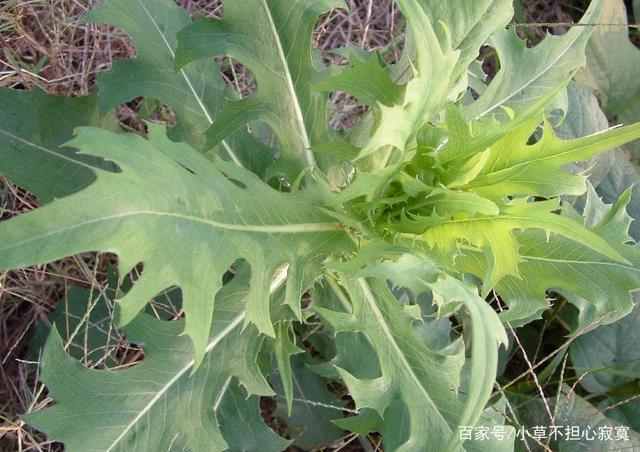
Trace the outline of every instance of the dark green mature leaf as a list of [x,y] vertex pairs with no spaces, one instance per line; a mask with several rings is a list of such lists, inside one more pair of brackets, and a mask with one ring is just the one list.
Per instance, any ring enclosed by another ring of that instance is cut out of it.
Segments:
[[[451,321],[446,317],[435,319],[430,299],[420,292],[428,289],[421,281],[413,280],[409,275],[415,272],[407,272],[407,276],[400,275],[390,267],[385,266],[382,271],[399,284],[409,284],[412,290],[421,295],[416,298],[421,311],[422,319],[413,323],[412,327],[418,339],[430,349],[443,356],[459,354],[460,350],[460,342],[452,338]],[[339,377],[337,369],[345,371],[359,379],[375,379],[381,375],[379,361],[368,337],[362,333],[350,333],[340,332],[335,335],[337,352],[334,360],[315,367],[331,378]],[[401,400],[396,400],[389,405],[382,418],[372,409],[360,409],[357,416],[334,420],[335,424],[348,430],[356,432],[365,437],[371,432],[379,432],[383,435],[385,447],[395,450],[407,441],[411,434],[408,410]],[[332,310],[341,310],[340,304],[329,290],[316,290],[315,304],[325,307],[333,306]],[[467,442],[463,445],[465,450],[482,450],[487,447],[491,447],[495,450],[513,450],[508,440],[500,444],[493,442]],[[496,414],[496,407],[492,406],[486,409],[481,421],[483,426],[502,425],[502,418],[494,423],[490,418]],[[406,302],[406,289],[402,288],[395,292],[396,297],[401,293],[401,302]],[[468,393],[467,387],[459,389],[461,393]],[[408,267],[399,267],[395,270],[408,270]],[[510,432],[510,427],[504,430]]]
[[479,419],[493,389],[493,383],[488,382],[487,375],[493,375],[496,371],[498,355],[497,348],[501,345],[507,345],[506,333],[494,311],[478,295],[474,286],[452,277],[441,271],[429,260],[410,255],[403,255],[395,264],[386,263],[380,264],[378,269],[372,269],[373,273],[386,277],[395,284],[409,288],[416,296],[421,293],[430,291],[439,315],[454,312],[461,304],[472,319],[474,326],[471,337],[472,356],[469,364],[470,368],[469,386],[465,398],[465,408],[458,425],[474,425]]
[[[605,0],[602,12],[597,22],[607,25],[596,27],[586,49],[587,61],[587,66],[575,76],[578,81],[593,90],[597,90],[601,98],[603,108],[609,117],[614,118],[620,123],[626,124],[638,121],[640,117],[637,107],[640,97],[640,86],[637,75],[637,69],[640,64],[640,50],[629,39],[629,31],[627,27],[627,11],[623,0]],[[631,145],[635,150],[639,149],[637,145]]]
[[84,20],[106,23],[119,27],[128,33],[136,46],[137,54],[135,59],[115,61],[111,71],[98,76],[99,95],[101,111],[106,112],[139,96],[146,96],[168,104],[175,112],[176,125],[167,132],[172,140],[187,142],[200,151],[213,151],[264,177],[265,169],[272,161],[274,152],[252,136],[245,130],[241,130],[219,143],[218,148],[206,145],[205,132],[218,117],[225,97],[232,96],[231,92],[224,92],[224,86],[217,63],[210,59],[200,61],[180,70],[175,70],[175,54],[177,50],[177,32],[191,23],[189,14],[170,0],[110,0],[92,9],[86,16]]
[[291,411],[293,396],[293,383],[291,361],[293,356],[305,352],[296,345],[295,335],[291,323],[281,322],[276,325],[276,334],[274,344],[274,353],[280,376],[280,381],[282,385],[288,410]]
[[[440,272],[428,262],[411,256],[407,256],[394,264],[381,264],[363,273],[376,275],[378,279],[341,279],[341,285],[346,288],[350,301],[344,300],[345,306],[339,311],[316,307],[317,312],[338,332],[363,333],[369,340],[378,357],[381,375],[373,378],[359,378],[343,368],[338,368],[339,374],[345,382],[359,409],[372,408],[383,418],[397,419],[399,411],[407,410],[409,435],[393,449],[407,451],[419,449],[425,444],[431,444],[435,451],[459,448],[458,425],[475,425],[480,418],[493,388],[493,378],[487,378],[496,370],[498,345],[506,342],[506,335],[494,312],[470,287]],[[431,289],[440,308],[449,312],[462,303],[475,321],[473,333],[473,355],[471,363],[471,385],[463,402],[456,397],[464,357],[461,341],[445,353],[431,351],[412,330],[412,322],[421,319],[418,306],[404,306],[388,291],[386,277],[399,284],[409,285],[417,294]]]
[[[218,416],[223,437],[228,445],[228,450],[235,451],[248,451],[257,450],[269,452],[279,452],[285,450],[291,444],[291,440],[286,440],[278,436],[265,424],[261,414],[261,408],[259,402],[259,397],[247,395],[247,391],[243,387],[232,381],[220,403]],[[217,446],[209,444],[210,448]]]
[[614,203],[617,199],[628,187],[632,187],[632,191],[631,198],[627,207],[627,211],[633,220],[629,230],[630,235],[637,241],[640,240],[640,170],[625,156],[621,153],[615,153],[612,157],[612,161],[604,178],[597,187],[597,192],[606,203]]
[[[0,175],[7,177],[37,195],[41,202],[48,203],[56,198],[68,195],[90,184],[95,178],[91,170],[77,161],[72,150],[62,147],[72,136],[73,130],[80,126],[99,126],[109,130],[116,131],[118,127],[114,116],[110,115],[102,118],[98,111],[97,99],[95,95],[79,98],[65,98],[48,95],[38,89],[31,92],[0,88],[0,170]],[[95,159],[83,159],[87,162],[98,163]]]
[[578,375],[589,373],[579,381],[583,387],[592,393],[601,394],[640,377],[640,352],[636,346],[640,340],[640,309],[636,307],[632,313],[610,325],[605,325],[577,338],[571,345],[570,352],[572,361]]
[[[218,295],[215,317],[205,347],[202,365],[198,367],[189,339],[182,335],[184,321],[166,322],[143,313],[126,327],[128,342],[143,345],[145,352],[143,361],[131,367],[117,371],[99,371],[87,369],[67,355],[57,329],[52,331],[44,351],[42,378],[57,403],[41,411],[28,414],[25,419],[55,440],[64,442],[66,451],[91,451],[226,450],[261,450],[278,452],[289,444],[265,426],[260,416],[258,397],[245,394],[273,395],[272,391],[257,364],[257,357],[266,339],[252,326],[241,332],[245,314],[241,300],[248,295],[248,278],[239,276]],[[282,277],[271,286],[272,293],[282,282]]]
[[[571,452],[577,452],[585,450],[600,452],[609,451],[629,451],[638,449],[640,445],[640,435],[626,426],[609,417],[610,412],[599,409],[584,398],[579,396],[568,385],[562,385],[557,398],[549,398],[545,401],[539,400],[528,400],[519,411],[518,416],[531,433],[534,426],[546,426],[547,437],[551,436],[550,446],[552,451]],[[525,438],[531,450],[535,450],[537,444],[532,438]],[[550,435],[550,425],[558,425],[560,434]],[[553,420],[549,419],[544,403],[555,413]],[[566,427],[573,427],[573,431],[568,437],[566,431]]]
[[261,332],[274,336],[267,296],[269,283],[279,267],[288,265],[289,281],[286,301],[299,316],[303,274],[312,259],[321,254],[344,247],[343,234],[336,229],[334,220],[317,208],[318,201],[309,193],[289,195],[276,192],[243,168],[218,160],[213,164],[186,144],[177,144],[167,140],[161,127],[151,126],[150,140],[131,134],[112,134],[100,129],[79,129],[78,135],[70,144],[85,153],[113,161],[121,171],[117,173],[94,169],[96,181],[78,194],[61,199],[39,210],[19,216],[0,225],[0,269],[32,265],[83,252],[98,250],[116,252],[119,257],[121,278],[140,261],[145,265],[142,276],[119,303],[121,323],[131,321],[152,297],[175,284],[182,289],[186,319],[185,331],[195,343],[197,362],[202,358],[213,311],[213,297],[222,285],[222,276],[237,259],[246,259],[252,267],[252,286],[247,302],[246,321],[256,324]]
[[598,405],[602,410],[606,410],[607,417],[629,427],[637,432],[640,432],[640,400],[638,400],[638,389],[637,382],[634,381],[617,388],[609,392],[607,399]]
[[[192,61],[219,55],[227,55],[246,66],[254,73],[258,87],[256,93],[242,100],[226,100],[219,116],[207,133],[209,146],[213,146],[246,124],[256,120],[264,121],[272,127],[279,140],[284,158],[289,162],[294,162],[299,171],[315,163],[310,147],[327,141],[326,107],[327,95],[313,89],[313,85],[322,75],[313,65],[311,38],[314,26],[319,16],[339,4],[338,0],[246,0],[242,1],[223,1],[224,15],[222,20],[200,18],[194,23],[179,33],[179,44],[176,60],[177,66],[181,68]],[[297,172],[289,175],[296,176]]]
[[[204,133],[217,117],[222,97],[223,84],[214,60],[201,61],[191,67],[176,71],[174,61],[177,44],[176,33],[191,23],[187,12],[171,0],[110,0],[93,8],[85,17],[85,21],[111,24],[124,30],[131,38],[136,46],[137,56],[133,59],[116,61],[111,70],[97,77],[101,111],[107,112],[122,104],[140,96],[147,96],[169,105],[176,113],[176,126],[170,130],[169,135],[174,140],[187,142],[199,150],[205,150]],[[233,159],[233,151],[226,145],[226,150]]]
[[275,389],[278,394],[278,407],[275,414],[286,422],[288,429],[294,436],[294,445],[310,451],[333,443],[344,435],[344,431],[334,425],[331,420],[341,418],[343,414],[342,408],[343,402],[339,400],[328,391],[326,381],[310,369],[310,360],[303,356],[297,356],[292,359],[293,402],[291,412],[286,409],[286,401],[281,399],[283,392],[279,384],[275,384]]
[[[606,153],[598,155],[590,160],[577,165],[575,171],[588,172],[589,181],[594,187],[605,203],[613,204],[629,187],[634,186],[627,210],[633,221],[630,227],[630,235],[636,240],[640,239],[640,203],[640,192],[637,185],[640,181],[640,170],[630,160],[629,156],[619,147]],[[558,134],[562,139],[576,138],[603,131],[609,127],[607,119],[601,109],[595,96],[586,88],[575,83],[571,83],[568,88],[569,105],[566,119],[558,129]],[[584,204],[580,198],[579,205]]]
[[117,344],[120,338],[118,330],[112,327],[112,313],[107,303],[108,296],[113,295],[111,289],[104,290],[96,288],[92,290],[76,287],[71,287],[62,299],[57,302],[56,309],[47,317],[46,322],[41,322],[36,328],[30,344],[30,356],[37,358],[51,330],[51,326],[55,324],[62,339],[69,344],[67,348],[69,354],[76,359],[104,365],[110,367],[116,362],[111,354],[113,346]]
[[362,332],[369,338],[380,362],[381,376],[369,379],[358,378],[343,369],[338,370],[356,404],[357,409],[372,408],[382,417],[394,400],[400,399],[408,408],[411,436],[397,450],[414,450],[427,443],[428,437],[435,448],[443,450],[450,441],[456,442],[457,435],[456,428],[458,419],[463,409],[463,404],[457,400],[453,392],[459,380],[459,374],[464,358],[459,352],[453,356],[441,356],[428,349],[411,332],[412,319],[416,319],[416,312],[402,307],[388,291],[384,282],[371,289],[369,284],[363,279],[349,284],[346,280],[340,283],[347,288],[352,305],[345,308],[351,313],[318,309],[319,314],[327,320],[336,331],[353,332]]

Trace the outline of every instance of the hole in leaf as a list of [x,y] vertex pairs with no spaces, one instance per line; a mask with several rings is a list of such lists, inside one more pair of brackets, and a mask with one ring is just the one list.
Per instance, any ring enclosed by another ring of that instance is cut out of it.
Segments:
[[196,172],[191,169],[183,164],[177,161],[176,160],[176,164],[177,164],[184,169],[184,170],[192,175],[196,175]]
[[220,56],[215,58],[215,59],[219,66],[221,75],[228,89],[229,89],[241,98],[246,98],[255,93],[258,88],[256,79],[253,73],[244,65],[227,56]]
[[144,263],[140,262],[135,265],[133,269],[130,270],[123,280],[123,283],[121,289],[126,291],[130,290],[133,285],[139,280],[143,273],[144,269]]
[[146,310],[148,313],[159,319],[171,321],[184,317],[184,313],[182,309],[182,305],[183,301],[182,296],[182,292],[178,286],[172,286],[159,294],[152,299]]
[[225,273],[222,278],[222,281],[225,285],[229,283],[239,275],[246,271],[248,272],[249,266],[248,262],[244,259],[237,259],[230,267]]
[[[578,22],[588,7],[588,2],[582,0],[578,0],[570,3],[558,2],[551,0],[529,0],[525,1],[521,1],[522,9],[522,17],[517,21],[522,22],[528,25],[518,27],[518,33],[522,38],[527,39],[529,47],[533,45],[548,34],[557,35],[563,35],[571,28],[568,24]],[[556,24],[551,26],[543,25],[544,26],[530,24]]]
[[351,130],[371,111],[370,107],[358,101],[355,97],[343,92],[331,92],[330,99],[331,104],[328,108],[328,125],[331,129],[338,130]]
[[345,59],[335,54],[332,50],[345,47],[350,44],[368,50],[384,49],[385,60],[390,63],[398,60],[402,52],[402,37],[404,29],[402,14],[393,0],[382,0],[375,3],[375,7],[369,2],[348,1],[349,11],[335,8],[320,18],[316,23],[315,31],[312,39],[313,45],[321,51],[321,57],[325,65],[345,65]]
[[151,98],[138,97],[122,105],[117,108],[117,117],[119,122],[125,130],[139,134],[143,136],[147,136],[148,130],[145,121],[150,121],[162,124],[166,124],[169,129],[176,125],[176,119],[174,110],[169,106]]
[[223,16],[224,8],[221,0],[174,0],[176,4],[189,12],[192,18],[200,16],[222,18]]
[[484,46],[481,48],[479,60],[482,62],[482,69],[486,77],[486,85],[490,84],[493,79],[500,69],[500,62],[495,51],[492,47],[488,46]]
[[247,188],[245,184],[231,177],[224,173],[223,174],[227,179],[228,180],[238,187],[242,189],[246,189]]

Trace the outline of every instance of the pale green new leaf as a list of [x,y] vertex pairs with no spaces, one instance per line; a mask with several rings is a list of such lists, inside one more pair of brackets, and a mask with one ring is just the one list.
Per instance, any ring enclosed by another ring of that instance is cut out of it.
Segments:
[[[454,99],[471,84],[477,84],[473,81],[475,69],[480,65],[475,60],[479,54],[481,48],[496,31],[502,29],[511,19],[513,15],[513,0],[460,0],[452,8],[450,3],[434,0],[417,0],[417,4],[423,8],[433,25],[434,31],[440,45],[444,49],[455,50],[459,52],[459,57],[454,69],[451,73],[437,74],[438,77],[448,76],[452,89],[451,95]],[[411,77],[415,63],[419,42],[424,36],[420,33],[416,33],[410,26],[405,32],[404,52],[399,62],[392,67],[393,79],[401,83],[406,83]]]
[[[517,116],[513,120],[503,124],[490,120],[467,122],[457,108],[451,106],[447,111],[447,130],[449,134],[449,144],[438,151],[436,159],[445,167],[441,172],[442,183],[451,188],[470,190],[490,199],[499,200],[506,196],[515,196],[519,195],[549,197],[564,195],[582,195],[586,189],[584,176],[567,171],[566,165],[581,161],[586,161],[598,154],[630,141],[640,138],[640,123],[602,131],[590,131],[588,135],[565,140],[559,138],[548,121],[543,121],[543,113],[537,108]],[[529,144],[531,138],[540,128],[542,122],[542,137],[535,143]]]
[[[399,0],[398,5],[407,19],[407,32],[412,36],[420,36],[418,40],[408,39],[409,47],[405,52],[407,61],[398,63],[403,68],[400,73],[407,72],[413,74],[402,90],[395,92],[394,83],[377,66],[374,73],[379,80],[377,91],[365,86],[365,93],[361,88],[355,89],[345,85],[345,80],[350,81],[358,76],[358,70],[348,69],[341,74],[325,81],[319,88],[323,89],[344,90],[366,102],[376,102],[376,121],[363,143],[358,154],[354,159],[360,171],[354,182],[344,190],[338,202],[353,199],[365,193],[374,193],[388,182],[401,164],[410,159],[414,150],[413,142],[420,128],[435,116],[440,108],[449,100],[453,100],[466,86],[458,81],[454,73],[456,65],[459,61],[460,52],[452,49],[439,41],[434,30],[434,23],[420,3],[414,0]],[[369,127],[364,127],[365,131],[369,132]]]
[[[474,119],[487,115],[500,109],[506,107],[517,112],[527,109],[562,84],[567,85],[574,72],[585,64],[585,49],[592,30],[586,26],[573,27],[563,36],[548,36],[539,44],[532,48],[527,48],[526,43],[517,36],[514,29],[506,29],[491,36],[490,43],[494,48],[500,61],[500,69],[486,90],[478,100],[465,108],[465,113],[469,118]],[[593,0],[581,21],[582,24],[595,23],[600,13],[603,0]]]
[[[136,48],[136,58],[116,61],[110,71],[98,76],[98,92],[101,110],[106,112],[139,96],[149,97],[169,105],[176,114],[176,126],[170,130],[169,135],[174,140],[187,142],[199,150],[205,150],[204,133],[216,118],[221,104],[223,84],[216,63],[212,60],[199,62],[188,68],[175,71],[175,54],[177,46],[176,33],[191,23],[188,13],[171,0],[109,0],[95,7],[83,18],[88,22],[106,23],[123,29],[131,38]],[[226,150],[231,156],[233,151],[227,146]]]
[[[393,146],[403,151],[406,143],[421,124],[433,116],[444,100],[456,98],[457,92],[465,89],[467,68],[478,54],[480,48],[493,32],[506,24],[513,15],[512,1],[506,0],[466,0],[452,8],[445,2],[422,0],[417,2],[412,1],[398,2],[408,19],[407,40],[403,59],[391,69],[391,75],[382,67],[373,54],[368,56],[351,55],[349,67],[342,70],[336,75],[319,83],[318,89],[347,92],[367,104],[377,108],[379,127],[374,136],[377,142],[370,142],[360,154],[360,159],[386,146]],[[407,75],[412,73],[415,77],[401,88],[394,82],[403,82]],[[390,122],[393,126],[385,127]]]
[[110,160],[118,166],[119,173],[92,168],[96,179],[88,188],[35,211],[0,224],[0,268],[5,269],[44,263],[69,255],[96,250],[114,252],[119,256],[121,279],[140,261],[145,266],[142,276],[119,302],[120,321],[125,324],[133,319],[151,298],[168,287],[179,286],[182,290],[186,315],[185,331],[194,340],[197,362],[203,356],[214,306],[213,298],[222,285],[222,276],[237,259],[246,259],[252,270],[251,290],[247,299],[247,321],[256,324],[261,332],[274,336],[267,295],[269,283],[278,269],[287,264],[289,277],[286,303],[298,314],[304,268],[317,256],[344,247],[343,234],[336,229],[334,220],[317,207],[318,200],[308,193],[289,195],[276,192],[246,170],[219,159],[212,163],[186,144],[176,144],[167,139],[161,126],[150,126],[150,140],[131,134],[113,134],[100,129],[79,129],[78,135],[69,145],[80,149],[82,153]]
[[[481,47],[487,42],[488,38],[501,28],[507,25],[513,16],[513,0],[460,0],[453,7],[450,3],[437,0],[418,0],[434,24],[436,34],[442,46],[460,50],[460,57],[453,75],[457,77],[466,72],[469,66],[478,55]],[[421,35],[417,35],[414,39],[421,39]]]
[[[596,97],[589,89],[573,81],[567,88],[568,105],[565,118],[560,125],[555,127],[555,131],[558,137],[565,140],[578,138],[598,133],[611,128],[605,114],[602,110]],[[618,156],[626,157],[620,148],[598,155],[587,161],[579,162],[574,165],[570,165],[566,168],[575,173],[584,173],[588,175],[589,183],[597,188],[604,179],[611,166]],[[616,199],[630,184],[615,195]]]
[[500,213],[500,209],[497,204],[472,192],[450,190],[442,188],[435,189],[430,193],[424,196],[420,202],[411,207],[415,209],[433,209],[433,213],[425,217],[419,215],[410,213],[403,215],[402,220],[391,225],[394,230],[403,233],[422,234],[426,229],[440,225],[453,217],[457,213],[465,212],[471,215],[486,215],[495,216]]
[[182,335],[183,321],[169,322],[156,319],[143,313],[126,327],[127,341],[143,345],[145,354],[143,361],[131,367],[115,371],[87,369],[67,355],[57,330],[53,330],[43,352],[43,368],[41,376],[55,401],[52,406],[25,416],[26,420],[54,440],[63,442],[67,451],[130,451],[155,452],[161,450],[190,450],[195,451],[226,450],[261,450],[279,452],[290,443],[279,437],[262,422],[257,395],[273,395],[272,391],[257,365],[258,355],[266,340],[253,326],[243,331],[244,307],[241,301],[247,294],[247,277],[239,276],[219,294],[211,331],[207,338],[203,364],[196,369],[196,362],[189,339]]
[[[518,266],[518,277],[507,276],[495,286],[496,291],[505,302],[509,309],[500,314],[503,321],[510,321],[514,326],[523,324],[540,317],[541,312],[550,307],[545,295],[549,289],[565,296],[579,308],[580,312],[575,332],[583,333],[599,325],[613,322],[623,317],[631,311],[633,304],[630,292],[640,288],[640,250],[629,241],[628,230],[631,221],[625,211],[631,192],[626,192],[613,208],[605,208],[591,189],[589,206],[586,212],[584,221],[591,234],[595,234],[608,243],[622,256],[626,259],[627,263],[613,260],[590,248],[585,241],[574,241],[560,235],[547,236],[543,232],[531,230],[520,233],[515,236],[520,245],[518,254],[521,260]],[[459,270],[482,276],[486,271],[486,266],[480,254],[467,250],[455,261]]]
[[483,296],[487,294],[505,276],[519,277],[520,264],[523,259],[521,247],[527,243],[513,234],[513,230],[543,230],[546,237],[558,235],[577,245],[581,244],[614,262],[625,262],[624,257],[603,238],[570,219],[553,213],[560,208],[557,200],[538,202],[524,202],[520,200],[502,206],[498,215],[460,216],[449,219],[434,227],[429,228],[421,234],[420,238],[425,241],[428,247],[444,255],[456,247],[461,239],[478,248],[484,253],[487,264],[486,271],[483,275]]
[[407,83],[402,101],[391,106],[379,105],[380,113],[377,127],[366,145],[360,152],[357,158],[362,159],[380,151],[381,155],[376,158],[373,168],[386,167],[394,150],[399,150],[402,157],[404,157],[409,140],[415,137],[418,129],[431,118],[450,96],[450,88],[456,83],[452,80],[455,67],[459,60],[460,52],[444,46],[439,42],[434,30],[434,25],[423,7],[414,0],[398,0],[398,4],[406,18],[408,27],[414,36],[420,36],[420,40],[415,40],[415,60],[413,69],[414,77]]
[[313,85],[322,75],[314,68],[311,41],[313,28],[320,15],[339,5],[338,0],[234,0],[223,1],[224,15],[222,20],[200,18],[178,34],[179,44],[176,60],[177,67],[181,68],[193,61],[220,55],[227,55],[248,67],[256,78],[257,92],[243,100],[227,99],[213,125],[207,132],[209,146],[215,145],[246,124],[260,120],[270,125],[279,139],[283,157],[298,170],[288,176],[296,177],[299,171],[316,163],[310,147],[327,141],[326,106],[328,96],[313,89]]
[[542,137],[536,144],[528,145],[527,140],[535,130],[537,123],[532,122],[507,134],[488,149],[488,156],[483,167],[474,179],[469,182],[466,187],[482,195],[494,199],[510,195],[534,195],[548,197],[563,195],[579,195],[585,192],[585,177],[569,173],[561,167],[570,163],[588,160],[593,156],[620,145],[640,138],[640,123],[618,128],[571,140],[562,140],[557,137],[549,123],[546,121]]
[[315,85],[316,89],[322,91],[343,91],[353,96],[363,103],[375,108],[380,104],[387,106],[391,106],[402,101],[404,88],[394,83],[391,79],[382,56],[378,52],[368,54],[357,48],[349,47],[345,52],[348,59],[349,65],[332,76],[321,81]]

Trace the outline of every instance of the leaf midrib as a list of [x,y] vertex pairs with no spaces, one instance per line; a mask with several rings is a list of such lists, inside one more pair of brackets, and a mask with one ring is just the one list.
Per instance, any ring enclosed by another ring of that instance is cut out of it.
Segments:
[[622,270],[628,271],[632,271],[640,274],[640,269],[636,269],[631,265],[625,265],[621,263],[600,261],[584,261],[564,259],[559,259],[546,257],[526,255],[527,254],[521,254],[522,258],[529,261],[538,261],[558,264],[577,265],[602,266],[607,266],[616,267]]
[[45,147],[29,141],[19,136],[13,134],[4,129],[0,129],[0,133],[1,133],[11,138],[19,141],[27,145],[37,149],[61,159],[77,165],[85,167],[95,172],[96,167],[90,165],[83,162],[64,155],[60,153],[54,151]]
[[310,166],[314,165],[314,158],[311,152],[311,145],[308,133],[306,127],[303,114],[288,63],[277,28],[273,19],[273,16],[269,7],[265,0],[260,0],[266,15],[274,41],[276,45],[279,58],[284,72],[287,88],[292,101],[299,130],[303,143],[304,148],[303,150],[307,164]]
[[[193,367],[195,363],[195,359],[191,359],[169,382],[165,384],[151,400],[132,421],[128,423],[123,431],[114,441],[105,452],[111,452],[116,446],[145,414],[149,412],[153,407],[171,388],[175,383]],[[245,319],[246,314],[244,311],[239,314],[221,331],[210,341],[205,349],[205,355],[211,352],[223,339],[234,331]],[[279,289],[286,280],[287,276],[287,268],[285,267],[278,272],[274,277],[270,285],[269,294],[271,295]],[[225,382],[218,395],[214,404],[214,410],[217,410],[221,402],[223,396],[229,386],[230,378],[225,381]]]
[[[187,75],[184,69],[180,69],[179,72],[184,79],[191,93],[195,99],[199,107],[203,112],[208,123],[212,125],[214,122],[208,110],[201,99]],[[157,23],[141,0],[138,0],[138,2],[160,36],[172,58],[175,59],[175,52],[166,38],[166,37]],[[234,163],[243,168],[244,166],[233,150],[224,139],[221,143]]]
[[[554,59],[545,67],[543,71],[539,73],[534,77],[517,89],[514,89],[512,93],[506,96],[501,100],[496,102],[495,104],[476,116],[476,120],[486,115],[507,102],[521,92],[530,86],[548,72],[555,67],[556,63],[562,59],[578,40],[582,36],[583,30],[579,33],[577,33],[575,38],[569,42],[569,43],[558,56]],[[584,27],[585,30],[588,27]]]
[[[538,256],[527,254],[525,252],[518,255],[526,261],[536,261],[554,264],[578,265],[601,266],[617,267],[621,270],[636,272],[640,274],[640,270],[631,265],[627,265],[623,263],[600,261],[591,261],[593,260],[584,261],[572,259],[566,259],[554,258],[543,256]],[[465,249],[472,253],[482,254],[482,251],[474,247],[466,245],[459,245],[461,249]]]
[[[464,187],[473,187],[481,184],[476,182],[481,181],[482,179],[508,172],[524,167],[518,174],[527,169],[528,166],[549,160],[557,160],[571,154],[578,154],[582,151],[590,147],[596,146],[607,141],[620,142],[629,141],[640,134],[638,130],[631,129],[626,133],[614,136],[606,136],[601,140],[593,142],[589,141],[588,143],[575,147],[559,153],[555,153],[544,156],[536,157],[495,170],[498,161],[495,162],[489,172],[479,174],[476,178]],[[582,138],[586,140],[594,138],[600,135],[605,134],[619,127],[613,127]],[[615,148],[615,145],[610,146]],[[620,137],[626,137],[623,139]],[[536,145],[532,145],[534,148]]]
[[[106,452],[111,452],[126,435],[155,405],[173,386],[174,384],[192,368],[195,363],[195,359],[191,359],[179,372],[167,382],[133,419],[128,423],[120,434],[106,450]],[[219,333],[210,341],[205,350],[205,354],[210,353],[220,342],[243,322],[245,317],[245,312],[241,312]]]
[[119,220],[129,217],[141,215],[163,216],[195,222],[208,225],[214,228],[245,232],[250,232],[266,234],[298,234],[337,231],[337,223],[308,223],[272,225],[227,224],[204,218],[168,212],[146,210],[139,210],[122,214],[105,216],[78,223],[71,226],[50,231],[44,234],[41,234],[20,242],[15,242],[0,249],[2,251],[55,235],[68,232],[91,224]]
[[365,300],[373,312],[377,322],[392,348],[396,351],[396,357],[398,357],[403,367],[406,367],[406,373],[414,382],[427,401],[431,404],[437,415],[445,425],[449,425],[442,416],[437,406],[428,393],[420,380],[404,355],[404,353],[396,341],[390,329],[375,300],[368,284],[364,279],[360,278],[358,282],[361,287]]

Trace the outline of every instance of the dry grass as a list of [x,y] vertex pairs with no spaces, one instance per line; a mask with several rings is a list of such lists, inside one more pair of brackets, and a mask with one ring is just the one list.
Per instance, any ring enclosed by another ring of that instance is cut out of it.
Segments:
[[0,29],[0,42],[2,46],[2,53],[0,62],[1,86],[28,88],[36,86],[56,94],[71,94],[86,95],[93,86],[96,74],[108,69],[112,60],[131,56],[134,50],[126,36],[110,27],[93,24],[79,24],[78,19],[89,10],[95,2],[91,0],[15,1],[10,0],[4,3],[0,10],[3,25]]
[[[58,95],[85,95],[92,90],[97,74],[108,69],[114,59],[135,56],[135,49],[125,34],[111,27],[92,24],[79,24],[79,18],[99,0],[2,0],[0,4],[0,86],[22,89],[39,88]],[[114,257],[89,254],[34,268],[0,273],[0,450],[61,450],[59,445],[49,443],[43,436],[24,425],[19,416],[48,402],[44,389],[37,381],[37,363],[28,358],[27,350],[35,325],[47,317],[68,286],[104,287],[106,266]],[[347,0],[351,13],[336,9],[319,21],[314,41],[329,61],[340,62],[330,51],[349,42],[365,48],[381,48],[389,44],[402,28],[402,18],[392,0]],[[5,179],[0,177],[0,221],[39,206],[37,199]],[[536,0],[527,3],[526,11],[530,20],[537,22],[570,21],[572,14],[559,0]],[[365,111],[364,107],[342,93],[334,93],[332,97],[336,109],[330,123],[334,127],[350,127]],[[223,65],[223,74],[228,84],[245,94],[254,89],[250,76],[244,67],[227,60]],[[223,11],[218,0],[175,0],[192,14],[221,15]],[[140,128],[136,120],[140,101],[134,101],[120,107],[118,114],[122,122],[134,128]],[[353,442],[341,450],[359,450]],[[120,353],[128,359],[132,356]],[[394,58],[393,49],[389,57]]]

